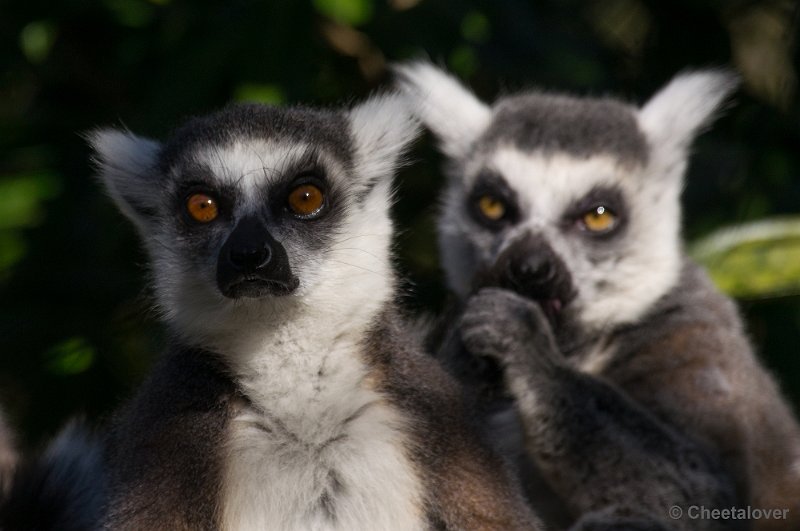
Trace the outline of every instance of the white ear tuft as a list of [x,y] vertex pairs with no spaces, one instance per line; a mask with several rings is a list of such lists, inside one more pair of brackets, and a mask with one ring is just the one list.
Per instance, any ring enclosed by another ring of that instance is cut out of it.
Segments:
[[155,182],[154,166],[161,146],[158,142],[137,136],[129,132],[111,129],[100,129],[90,133],[87,138],[95,153],[95,160],[98,166],[99,175],[108,192],[120,210],[141,230],[145,230],[147,217],[153,213],[154,197],[160,196],[152,188]]
[[355,172],[363,182],[372,183],[383,178],[391,178],[403,154],[419,133],[420,127],[418,120],[411,113],[407,98],[395,92],[372,97],[352,109],[349,113],[350,126],[355,145]]
[[639,112],[639,121],[640,125],[655,149],[668,148],[683,150],[689,145],[702,128],[711,122],[722,104],[738,85],[739,79],[733,72],[719,69],[683,73],[678,75],[647,102]]
[[453,77],[430,63],[419,61],[393,67],[398,78],[398,87],[410,97],[414,110],[423,122],[438,138],[444,153],[451,157],[458,158],[467,154],[474,141],[480,136],[490,123],[492,114],[491,109]]

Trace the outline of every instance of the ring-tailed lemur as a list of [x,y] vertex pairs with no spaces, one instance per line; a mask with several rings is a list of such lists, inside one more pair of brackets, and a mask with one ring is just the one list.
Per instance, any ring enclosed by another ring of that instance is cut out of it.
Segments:
[[[415,99],[418,115],[437,137],[448,160],[448,178],[439,225],[441,255],[449,286],[467,304],[460,331],[463,344],[479,361],[484,357],[498,361],[507,387],[517,403],[528,453],[545,485],[589,528],[641,514],[642,524],[695,529],[736,524],[731,520],[673,520],[668,511],[672,504],[686,511],[690,505],[723,506],[733,502],[725,471],[735,478],[739,499],[753,507],[788,511],[783,519],[760,519],[757,529],[797,529],[800,523],[800,429],[774,381],[753,354],[734,304],[714,288],[705,274],[683,254],[680,241],[680,195],[690,144],[736,84],[733,76],[716,70],[681,74],[640,108],[610,98],[594,99],[530,92],[503,97],[490,107],[480,101],[453,78],[429,64],[417,63],[399,68],[402,88]],[[461,372],[475,378],[475,361]],[[479,286],[494,286],[470,296]]]
[[106,452],[111,494],[104,526],[116,529],[426,529],[538,529],[538,522],[498,459],[472,433],[456,382],[417,347],[395,305],[395,277],[391,264],[391,177],[401,154],[419,130],[401,97],[390,95],[374,98],[346,112],[242,104],[187,122],[164,144],[115,130],[99,130],[91,138],[104,184],[116,204],[138,229],[150,258],[155,297],[172,334],[172,345],[127,408],[118,415]]

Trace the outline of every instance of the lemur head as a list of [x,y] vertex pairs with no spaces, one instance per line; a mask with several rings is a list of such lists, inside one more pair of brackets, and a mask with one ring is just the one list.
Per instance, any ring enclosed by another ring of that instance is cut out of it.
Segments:
[[252,104],[231,106],[213,114],[189,120],[163,144],[124,131],[104,129],[90,135],[103,183],[120,210],[134,223],[150,256],[156,299],[167,321],[183,336],[201,341],[250,325],[248,319],[257,319],[263,326],[306,308],[342,314],[376,311],[393,290],[390,251],[392,228],[389,216],[392,174],[404,150],[419,130],[402,97],[389,95],[372,99],[350,110],[283,109]]
[[411,96],[417,113],[438,139],[448,159],[448,179],[439,224],[441,256],[450,288],[465,297],[483,271],[499,272],[504,281],[540,300],[551,313],[566,307],[583,326],[595,329],[634,321],[677,282],[682,262],[679,198],[691,142],[736,84],[734,77],[718,70],[681,74],[640,108],[609,98],[579,98],[530,91],[500,98],[493,106],[485,105],[453,78],[429,64],[417,63],[398,68],[402,90]]

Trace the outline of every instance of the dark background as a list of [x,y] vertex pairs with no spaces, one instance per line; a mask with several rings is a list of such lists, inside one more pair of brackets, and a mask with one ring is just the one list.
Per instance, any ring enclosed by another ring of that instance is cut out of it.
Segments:
[[[238,100],[325,105],[349,103],[390,82],[388,62],[427,56],[454,71],[484,98],[531,86],[580,94],[613,94],[640,103],[682,68],[732,64],[745,80],[735,105],[697,144],[685,195],[687,240],[694,241],[722,226],[800,212],[800,112],[796,95],[797,56],[794,45],[798,5],[793,1],[675,0],[522,1],[518,0],[358,0],[183,2],[168,0],[29,0],[25,2],[0,2],[0,387],[0,400],[27,445],[37,445],[77,412],[96,420],[109,412],[136,386],[159,350],[163,333],[152,312],[143,274],[145,260],[131,226],[115,211],[94,180],[82,133],[98,125],[123,125],[140,134],[160,138],[183,119]],[[445,297],[437,264],[433,224],[441,161],[427,136],[413,152],[417,163],[401,172],[396,216],[402,231],[397,240],[401,269],[409,279],[406,301],[412,309],[437,311]],[[733,271],[737,279],[769,277],[757,288],[737,292],[763,360],[774,371],[795,406],[800,405],[800,273],[770,284],[770,269],[743,260]],[[776,275],[800,264],[800,237],[788,235],[766,243]]]

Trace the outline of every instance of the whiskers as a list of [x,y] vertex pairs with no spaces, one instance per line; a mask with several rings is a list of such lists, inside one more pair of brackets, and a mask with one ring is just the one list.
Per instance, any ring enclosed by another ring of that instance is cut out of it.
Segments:
[[[375,275],[383,279],[391,279],[392,275],[387,273],[391,268],[391,262],[389,258],[367,249],[354,244],[358,243],[358,239],[381,237],[384,235],[373,233],[362,233],[335,240],[332,246],[321,251],[321,256],[329,262],[342,265]],[[369,257],[362,263],[353,263],[359,262],[357,254],[361,254]],[[352,257],[353,260],[342,259]],[[369,267],[376,264],[377,268]],[[342,245],[350,243],[350,245]]]
[[331,259],[331,262],[355,268],[359,270],[373,274],[381,278],[389,280],[392,278],[391,275],[388,275],[382,272],[378,271],[362,266],[342,261],[341,260]]

